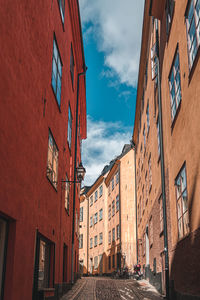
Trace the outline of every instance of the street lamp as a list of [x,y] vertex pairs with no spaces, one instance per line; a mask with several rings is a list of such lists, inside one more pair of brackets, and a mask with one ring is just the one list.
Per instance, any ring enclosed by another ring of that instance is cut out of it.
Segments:
[[68,182],[69,183],[81,183],[81,181],[83,181],[85,176],[86,170],[83,166],[81,161],[79,165],[76,169],[76,179],[78,179],[73,181],[65,180],[61,180],[62,183]]

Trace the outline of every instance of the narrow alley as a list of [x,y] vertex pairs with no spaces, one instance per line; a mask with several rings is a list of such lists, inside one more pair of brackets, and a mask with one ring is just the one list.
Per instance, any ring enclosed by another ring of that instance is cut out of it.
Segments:
[[136,281],[135,279],[121,280],[123,279],[113,279],[105,277],[85,277],[77,281],[77,282],[71,291],[60,299],[62,300],[156,300],[163,299],[155,289],[145,280]]

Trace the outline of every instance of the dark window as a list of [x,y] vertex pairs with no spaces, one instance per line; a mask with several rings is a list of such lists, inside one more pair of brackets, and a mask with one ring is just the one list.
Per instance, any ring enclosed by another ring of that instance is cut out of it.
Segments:
[[79,239],[79,249],[82,249],[83,247],[83,234],[80,234]]
[[70,105],[69,103],[68,112],[68,133],[67,138],[69,146],[70,149],[71,147],[72,132],[72,117]]
[[53,137],[50,131],[49,132],[48,149],[47,166],[47,176],[55,188],[57,188],[58,169],[58,149],[55,142]]
[[117,195],[116,198],[116,212],[120,211],[119,210],[119,195]]
[[67,174],[66,176],[65,191],[65,208],[69,214],[69,205],[70,191],[70,183],[69,185]]
[[60,106],[61,98],[61,90],[62,72],[62,64],[61,59],[58,48],[55,38],[54,37],[53,46],[53,52],[52,69],[52,84],[53,90],[57,100],[58,105]]
[[75,66],[74,62],[74,58],[72,45],[71,46],[70,62],[70,70],[72,82],[72,87],[74,83],[74,64]]
[[112,267],[115,268],[115,255],[112,255]]
[[54,263],[53,265],[54,258],[53,260],[54,252],[54,244],[48,240],[43,237],[39,235],[38,238],[39,248],[39,257],[38,286],[38,290],[41,290],[47,288],[53,287],[54,283],[53,283]]
[[157,121],[157,133],[158,147],[158,155],[160,158],[160,132],[159,119]]
[[200,0],[191,0],[190,3],[186,17],[187,36],[188,44],[189,61],[190,67],[191,68],[193,64],[195,58],[200,44]]
[[109,256],[108,259],[108,267],[110,271],[111,268],[111,256]]
[[166,30],[168,36],[171,26],[172,20],[174,8],[174,0],[167,0],[166,3],[166,10],[165,8],[166,14]]
[[149,113],[149,102],[148,102],[146,111],[147,125],[147,136],[149,131],[150,126]]
[[171,115],[172,121],[173,121],[178,109],[179,105],[181,101],[181,86],[180,73],[179,54],[178,49],[177,49],[169,77],[169,83],[171,102]]
[[59,0],[59,4],[61,16],[62,21],[64,24],[64,20],[65,8],[65,0]]

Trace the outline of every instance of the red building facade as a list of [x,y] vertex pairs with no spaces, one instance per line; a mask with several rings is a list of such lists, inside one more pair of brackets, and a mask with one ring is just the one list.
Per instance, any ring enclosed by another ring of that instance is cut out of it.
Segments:
[[[86,122],[85,65],[79,9],[78,1],[67,0],[36,1],[30,0],[26,1],[8,0],[0,6],[0,12],[2,23],[0,30],[0,36],[2,48],[0,53],[1,71],[0,89],[1,93],[0,128],[1,195],[0,200],[0,299],[6,300],[37,299],[57,299],[67,290],[69,283],[75,279],[78,271],[78,254],[79,184],[69,183],[65,181],[75,181],[74,171],[81,161],[81,140],[86,138]],[[74,250],[72,256],[72,232],[74,232]]]

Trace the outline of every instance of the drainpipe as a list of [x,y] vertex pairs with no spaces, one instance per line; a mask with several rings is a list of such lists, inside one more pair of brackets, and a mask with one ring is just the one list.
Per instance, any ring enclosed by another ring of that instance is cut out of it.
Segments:
[[158,119],[159,123],[159,127],[160,149],[161,169],[162,194],[163,206],[163,212],[164,232],[164,242],[165,262],[165,274],[166,294],[166,299],[169,299],[169,264],[168,247],[168,243],[167,222],[166,201],[165,179],[165,175],[164,154],[163,136],[162,115],[162,111],[161,90],[161,76],[160,71],[159,50],[159,36],[158,25],[158,21],[156,18],[155,22],[156,30],[156,40],[157,68],[158,72],[157,76],[158,80],[158,109],[159,117]]
[[74,171],[73,196],[73,210],[72,229],[72,242],[71,261],[71,282],[73,285],[74,281],[74,259],[74,241],[75,215],[75,209],[76,191],[76,172],[77,164],[77,144],[78,126],[78,118],[79,100],[79,77],[86,74],[87,68],[84,64],[84,71],[80,73],[78,73],[77,82],[77,89],[76,114],[76,118],[75,137],[75,145],[74,164]]

